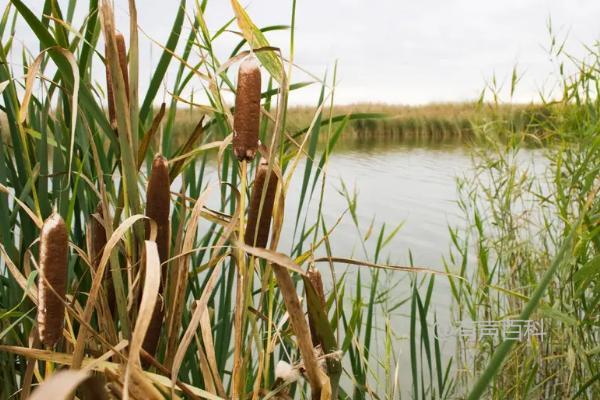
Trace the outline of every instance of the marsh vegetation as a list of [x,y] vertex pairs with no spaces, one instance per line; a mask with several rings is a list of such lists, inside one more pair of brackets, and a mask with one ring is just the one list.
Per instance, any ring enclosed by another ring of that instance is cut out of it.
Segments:
[[[116,26],[110,1],[68,2],[46,1],[39,15],[21,0],[10,0],[0,18],[0,106],[4,115],[0,149],[0,398],[140,398],[354,398],[593,398],[600,389],[599,278],[600,62],[597,44],[582,61],[569,57],[562,45],[550,49],[559,67],[560,97],[533,105],[499,104],[494,88],[488,88],[477,103],[407,107],[381,105],[335,106],[336,66],[328,79],[296,82],[292,54],[283,54],[268,41],[268,31],[289,30],[293,50],[294,11],[288,26],[258,27],[237,0],[231,0],[231,19],[215,33],[207,29],[206,1],[174,4],[179,9],[145,93],[140,93],[139,48],[136,1],[128,1],[129,26]],[[440,329],[465,322],[543,321],[544,336],[518,342],[502,334],[441,337]],[[19,54],[14,33],[16,20],[23,20],[39,40],[39,47]],[[310,84],[320,89],[314,107],[289,107],[290,97]],[[222,34],[240,39],[223,60],[216,56]],[[203,98],[186,103],[182,97],[195,81],[204,89]],[[159,104],[168,70],[175,71],[168,104]],[[392,207],[384,208],[381,198],[406,192]],[[252,63],[248,77],[239,72],[240,64]],[[85,19],[75,18],[75,9],[85,9]],[[424,195],[439,186],[442,196]],[[369,188],[361,194],[361,173]],[[96,68],[108,80],[96,81]],[[231,102],[230,94],[249,96]],[[427,178],[443,181],[427,186]]]

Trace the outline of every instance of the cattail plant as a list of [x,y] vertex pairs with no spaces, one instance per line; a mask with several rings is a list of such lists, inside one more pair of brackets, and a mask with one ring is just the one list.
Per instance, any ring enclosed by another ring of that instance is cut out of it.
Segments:
[[[160,261],[162,265],[160,292],[143,345],[144,350],[151,355],[155,354],[160,335],[164,313],[162,299],[165,284],[166,268],[165,262],[169,257],[170,229],[169,213],[170,207],[170,184],[168,162],[163,156],[157,155],[153,161],[147,189],[146,216],[156,223],[157,233],[156,240]],[[146,235],[148,239],[150,235],[150,223],[148,222],[146,228]]]
[[[125,39],[122,33],[116,31],[115,38],[117,47],[118,59],[124,82],[127,98],[129,102],[129,76],[128,71]],[[114,93],[112,79],[109,66],[106,64],[106,70],[107,92],[109,117],[111,125],[114,131],[117,132],[116,108],[115,107]],[[105,48],[105,55],[106,57],[109,51]]]
[[38,313],[37,317],[39,337],[42,343],[48,346],[53,346],[60,338],[62,334],[65,307],[63,302],[66,294],[67,276],[68,238],[67,228],[61,216],[55,212],[46,219],[42,227],[40,238],[40,279],[38,287]]
[[233,149],[235,155],[239,161],[245,160],[250,161],[254,159],[258,146],[258,136],[260,121],[261,76],[259,63],[255,56],[250,56],[243,61],[239,67],[236,97],[235,103],[234,124]]
[[[246,227],[244,240],[246,244],[257,247],[265,248],[268,241],[271,221],[278,179],[276,173],[272,170],[268,175],[268,162],[263,158],[257,168],[248,213],[248,218]],[[262,201],[264,191],[264,201]],[[265,192],[265,184],[267,186]]]
[[[307,323],[292,279],[287,269],[274,263],[272,267],[287,310],[293,330],[297,338],[299,348],[302,356],[308,379],[310,383],[313,399],[319,399],[323,387],[322,372],[316,359],[310,331]],[[244,240],[246,244],[256,247],[265,248],[268,241],[278,178],[273,169],[269,175],[268,171],[269,167],[266,159],[262,159],[257,169],[248,212],[248,217]]]

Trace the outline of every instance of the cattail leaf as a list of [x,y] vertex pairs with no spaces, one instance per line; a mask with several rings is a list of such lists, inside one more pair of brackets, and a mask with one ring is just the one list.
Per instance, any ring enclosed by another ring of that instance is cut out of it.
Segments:
[[288,256],[282,253],[277,252],[263,248],[256,247],[250,246],[239,241],[234,244],[248,254],[264,259],[272,263],[277,264],[301,275],[306,275],[305,271],[299,266]]
[[318,111],[311,125],[309,137],[309,146],[305,164],[305,167],[301,189],[296,220],[296,229],[299,225],[298,223],[305,199],[310,177],[312,173],[312,168],[317,147],[318,139],[322,122],[322,110],[324,102],[325,84],[322,84],[318,102]]
[[92,284],[82,317],[83,324],[80,327],[77,337],[77,341],[74,347],[73,354],[73,361],[72,365],[74,369],[79,369],[83,360],[84,353],[87,335],[87,327],[85,324],[89,323],[96,304],[106,267],[112,252],[117,243],[121,240],[126,231],[134,225],[138,221],[147,217],[138,214],[129,217],[118,226],[109,239],[104,249],[103,254],[92,282]]
[[[244,37],[253,49],[256,49],[266,47],[270,47],[270,45],[263,33],[257,27],[252,21],[247,13],[237,0],[231,0],[232,7],[234,11],[240,29]],[[266,68],[272,77],[279,83],[283,83],[284,77],[284,72],[283,65],[279,57],[277,57],[273,51],[267,51],[255,54],[260,60],[262,65]]]
[[[8,334],[12,333],[15,328],[26,318],[28,318],[30,313],[37,309],[34,307],[26,312],[24,312],[10,324],[2,331],[0,333],[0,341],[2,341]],[[0,316],[0,320],[4,320],[20,307],[22,303],[22,301],[11,310],[1,315]],[[24,294],[23,299],[28,295]]]
[[311,190],[311,196],[314,191],[319,177],[335,146],[341,134],[345,129],[349,120],[350,115],[347,115],[336,128],[334,134],[330,137],[325,150],[321,156],[318,166],[316,169]]
[[36,305],[38,304],[38,295],[37,288],[34,283],[34,285],[30,286],[27,280],[8,255],[4,246],[0,243],[0,254],[2,257],[8,270],[17,283],[28,297],[30,298],[32,302]]
[[145,124],[152,109],[152,105],[155,100],[156,95],[162,83],[175,49],[180,38],[184,20],[186,4],[186,0],[181,0],[179,4],[178,10],[172,29],[158,64],[155,69],[143,102],[140,111],[140,123]]
[[314,260],[315,263],[320,262],[334,263],[337,262],[347,264],[372,268],[386,269],[388,270],[410,272],[417,272],[448,276],[448,275],[452,276],[456,278],[463,279],[459,276],[436,270],[428,268],[422,267],[410,267],[397,265],[379,264],[373,263],[366,261],[356,260],[348,258],[340,257],[321,257]]
[[194,246],[194,241],[196,237],[201,211],[212,188],[209,186],[196,201],[189,220],[187,224],[187,228],[180,253],[186,254],[186,256],[180,258],[177,271],[173,278],[169,283],[169,293],[173,296],[169,299],[171,306],[167,310],[166,326],[167,338],[167,348],[165,356],[166,364],[169,365],[176,353],[176,343],[178,339],[177,331],[178,333],[182,322],[180,317],[182,313],[188,281],[190,255],[190,251]]
[[90,0],[89,4],[85,35],[82,44],[81,54],[79,60],[79,69],[81,78],[84,79],[88,69],[89,62],[96,45],[95,38],[95,32],[98,20],[98,0]]
[[[277,264],[273,264],[273,269],[277,282],[280,291],[284,300],[298,345],[306,371],[306,375],[310,384],[313,398],[331,398],[326,395],[331,392],[331,387],[329,379],[320,368],[316,359],[308,325],[305,318],[295,287],[288,270],[282,266]],[[324,395],[324,397],[319,396]]]
[[30,217],[37,227],[41,229],[43,223],[42,219],[35,214],[30,208],[17,197],[12,194],[6,186],[0,184],[0,191],[10,195],[13,195],[14,200],[27,214]]
[[140,357],[140,353],[147,331],[152,319],[157,301],[158,293],[161,280],[161,270],[158,250],[156,242],[145,240],[145,257],[146,263],[145,276],[140,307],[131,340],[130,349],[126,370],[124,386],[125,388],[125,397],[127,400],[128,394],[128,388],[131,378],[132,369],[139,367]]
[[138,172],[144,162],[144,158],[149,147],[151,141],[157,131],[159,130],[160,124],[164,116],[166,109],[165,103],[162,103],[158,113],[154,118],[150,128],[143,137],[142,141],[139,146],[137,154],[137,164]]
[[[211,372],[211,376],[216,387],[217,393],[221,396],[226,397],[226,394],[222,380],[219,374],[216,352],[214,347],[214,343],[211,326],[210,316],[208,310],[202,314],[200,324],[201,334],[208,365]],[[210,292],[214,291],[214,286]]]
[[139,41],[138,32],[137,9],[135,0],[129,0],[130,30],[130,40],[128,64],[129,89],[128,93],[130,118],[133,137],[133,145],[134,149],[138,149],[138,138],[140,134],[139,123]]
[[[7,317],[14,312],[18,310],[21,305],[28,296],[28,292],[35,290],[36,286],[35,285],[35,279],[38,275],[38,271],[36,270],[30,273],[26,281],[26,286],[24,290],[23,289],[23,294],[19,302],[13,307],[0,315],[0,321]],[[4,335],[4,333],[8,331],[6,329],[0,336],[1,340]]]
[[[51,351],[18,346],[0,345],[0,350],[40,361],[47,361],[63,365],[72,365],[73,358],[71,354],[60,353]],[[91,358],[86,358],[81,365],[86,369],[88,368],[95,371],[102,372],[110,371],[116,373],[120,372],[122,364]],[[149,378],[154,384],[159,385],[165,390],[170,389],[171,385],[170,378],[165,376],[150,372],[144,371],[143,374]],[[225,400],[225,398],[217,396],[204,390],[185,383],[186,389],[193,394],[209,400]]]
[[172,382],[173,388],[185,356],[204,314],[208,315],[208,302],[220,277],[221,269],[221,264],[218,264],[214,269],[206,285],[202,295],[195,303],[195,309],[193,313],[189,324],[179,344],[173,360],[173,364],[171,372]]
[[31,395],[30,400],[65,399],[69,398],[81,384],[91,376],[89,372],[83,371],[64,370],[56,373],[42,382]]
[[34,82],[36,77],[39,72],[40,67],[45,55],[45,50],[38,55],[34,61],[29,67],[28,72],[26,78],[25,88],[25,92],[23,97],[19,111],[19,121],[21,124],[25,122],[27,117],[28,108],[32,93],[33,87]]
[[[12,3],[29,26],[40,42],[42,50],[59,46],[48,30],[41,21],[37,19],[31,10],[20,0],[11,0]],[[102,108],[96,102],[94,96],[88,88],[84,84],[81,88],[79,105],[92,115],[95,122],[101,127],[111,140],[115,139],[110,126]],[[71,68],[68,62],[61,56],[57,56],[57,52],[53,51],[48,52],[56,64],[61,77],[68,85],[73,86],[73,77],[69,72]]]
[[[349,121],[366,120],[379,120],[386,119],[390,118],[390,115],[383,113],[357,112],[352,114],[337,115],[329,119],[322,120],[319,126],[323,126],[330,123],[337,123],[342,121],[348,117]],[[314,128],[312,122],[310,125],[296,131],[291,137],[295,138],[302,135]]]
[[[271,25],[273,26],[267,26],[259,29],[263,33],[271,31],[287,30],[291,29],[289,25]],[[232,52],[230,56],[231,57],[233,57],[238,54],[238,53],[241,49],[247,42],[248,41],[244,38],[238,43]],[[212,38],[215,39],[213,38],[218,36],[216,35]]]
[[7,81],[0,82],[0,94],[2,94],[6,88],[11,82],[10,80],[5,80]]

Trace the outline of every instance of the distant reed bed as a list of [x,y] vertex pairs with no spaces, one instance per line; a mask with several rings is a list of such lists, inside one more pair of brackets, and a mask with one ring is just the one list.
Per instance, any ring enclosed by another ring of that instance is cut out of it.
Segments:
[[[476,102],[466,103],[437,103],[425,105],[409,106],[394,105],[379,103],[362,103],[350,105],[336,105],[333,109],[334,122],[341,124],[347,116],[356,115],[356,119],[350,119],[345,126],[342,142],[363,141],[394,140],[398,142],[432,144],[443,142],[461,144],[473,138],[474,126],[479,126],[493,121],[504,120],[513,132],[525,131],[540,137],[545,136],[541,128],[550,112],[551,105],[537,104],[499,105]],[[307,106],[291,106],[287,112],[286,129],[292,133],[303,132],[310,126],[314,113],[312,108]],[[175,121],[174,131],[182,134],[193,129],[197,115],[193,110],[182,109]],[[323,144],[325,135],[321,135],[320,144]]]

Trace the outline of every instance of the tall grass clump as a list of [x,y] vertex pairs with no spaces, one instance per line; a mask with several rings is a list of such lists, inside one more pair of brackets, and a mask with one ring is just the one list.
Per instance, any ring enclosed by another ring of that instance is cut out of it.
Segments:
[[[473,160],[474,174],[459,180],[460,205],[470,229],[451,231],[455,247],[447,268],[464,279],[449,278],[455,303],[454,321],[483,321],[498,323],[509,320],[534,321],[538,333],[521,340],[501,335],[480,335],[474,339],[459,338],[456,349],[458,393],[469,398],[521,398],[536,399],[559,398],[595,398],[600,388],[598,371],[597,292],[598,275],[596,269],[598,258],[599,163],[598,133],[600,105],[598,98],[598,54],[595,48],[588,48],[589,53],[581,61],[569,56],[562,47],[552,47],[552,56],[558,61],[559,85],[563,90],[558,100],[543,100],[547,114],[537,127],[544,135],[534,136],[523,130],[512,130],[510,120],[500,118],[477,128],[477,144]],[[527,329],[523,321],[519,329]],[[539,157],[533,164],[532,155]]]

